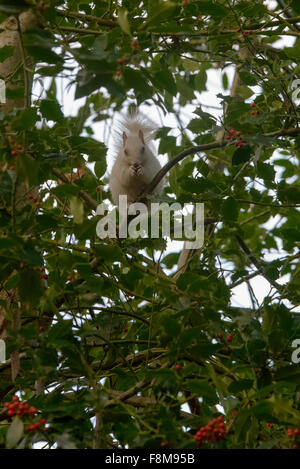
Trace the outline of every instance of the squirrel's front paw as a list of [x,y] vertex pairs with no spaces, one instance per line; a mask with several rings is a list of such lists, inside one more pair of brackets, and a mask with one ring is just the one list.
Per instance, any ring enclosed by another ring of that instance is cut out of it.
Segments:
[[143,170],[141,165],[137,163],[133,164],[130,168],[131,172],[133,176],[142,176],[143,174]]

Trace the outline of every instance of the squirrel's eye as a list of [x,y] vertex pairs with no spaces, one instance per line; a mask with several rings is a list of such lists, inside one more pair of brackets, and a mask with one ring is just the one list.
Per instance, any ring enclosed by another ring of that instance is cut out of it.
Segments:
[[145,149],[144,145],[141,149],[141,153],[144,153]]
[[124,152],[128,157],[128,150],[126,149],[125,148]]

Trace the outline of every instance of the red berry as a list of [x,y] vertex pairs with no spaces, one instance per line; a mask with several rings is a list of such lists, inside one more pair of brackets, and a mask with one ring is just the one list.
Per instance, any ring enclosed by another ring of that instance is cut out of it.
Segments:
[[248,33],[249,34],[253,34],[253,30],[249,30]]
[[238,27],[237,32],[241,32],[241,28],[239,28]]
[[18,396],[13,396],[12,400],[14,403],[18,403],[19,401],[19,400]]
[[45,425],[47,422],[48,421],[44,418],[42,419],[41,420],[41,424]]
[[297,427],[294,431],[295,436],[296,435],[299,435],[300,433],[300,431]]
[[15,167],[14,166],[10,166],[9,169],[9,170],[14,171],[15,169]]
[[183,0],[180,4],[182,6],[184,6],[188,4],[188,1],[187,0]]
[[12,150],[11,152],[11,156],[15,156],[19,153],[15,150]]
[[34,414],[38,411],[37,410],[34,406],[30,406],[29,408],[29,412],[32,414]]
[[134,49],[140,49],[141,47],[137,41],[136,40],[132,40],[131,43],[131,47]]
[[128,328],[124,328],[123,331],[125,333],[127,333],[128,332]]
[[126,64],[127,62],[128,64],[128,59],[124,57],[122,58],[117,59],[117,64],[122,65]]
[[164,447],[168,444],[166,442],[162,441],[160,445],[162,447]]
[[231,334],[230,333],[227,337],[227,342],[230,343],[231,343],[233,339],[233,335]]
[[240,131],[236,131],[236,135],[239,136],[241,135],[241,132]]
[[242,35],[243,37],[247,37],[247,32],[243,32]]
[[294,444],[293,447],[293,449],[297,449],[300,447],[296,444]]
[[255,115],[256,113],[256,111],[251,111],[251,115]]
[[250,104],[251,106],[252,107],[256,107],[256,102],[255,104],[254,102]]
[[223,338],[223,334],[221,331],[218,336],[221,340]]
[[234,134],[235,133],[235,129],[231,128],[229,131],[230,134]]
[[259,115],[260,113],[260,111],[256,111],[256,114]]
[[23,146],[19,144],[18,146],[17,144],[17,148],[18,150],[22,150],[23,148]]
[[8,413],[8,416],[13,416],[14,414],[14,410],[10,409],[9,409],[7,413]]
[[180,364],[176,364],[175,367],[175,368],[177,371],[181,370],[181,365]]
[[121,71],[119,70],[117,70],[114,75],[117,77],[121,76]]
[[72,281],[72,276],[70,275],[67,276],[67,281]]

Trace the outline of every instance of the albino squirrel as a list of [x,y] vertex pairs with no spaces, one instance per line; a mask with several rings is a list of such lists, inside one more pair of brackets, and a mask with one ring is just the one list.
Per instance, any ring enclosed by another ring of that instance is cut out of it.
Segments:
[[[110,175],[110,189],[113,201],[117,206],[119,202],[119,195],[127,195],[127,201],[128,205],[136,201],[156,174],[162,168],[154,153],[154,149],[151,143],[155,135],[155,127],[152,122],[140,114],[135,112],[130,114],[123,121],[119,123],[119,127],[114,135],[116,151],[117,156]],[[163,183],[161,180],[152,193],[161,193],[163,188]]]

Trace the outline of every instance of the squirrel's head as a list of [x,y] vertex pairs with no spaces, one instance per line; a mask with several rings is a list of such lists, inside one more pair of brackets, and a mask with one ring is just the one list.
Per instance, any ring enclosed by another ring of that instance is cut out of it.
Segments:
[[138,135],[131,135],[127,136],[126,132],[123,132],[123,148],[122,148],[124,156],[128,162],[129,167],[135,163],[142,164],[144,160],[146,153],[146,147],[142,130],[139,131]]

